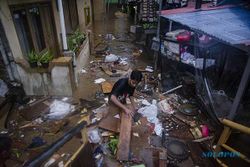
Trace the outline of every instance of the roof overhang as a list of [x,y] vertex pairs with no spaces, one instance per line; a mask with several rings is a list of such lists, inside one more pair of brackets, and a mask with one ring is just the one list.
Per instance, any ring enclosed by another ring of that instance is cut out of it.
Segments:
[[164,14],[160,16],[165,18],[189,27],[191,30],[206,34],[219,40],[223,42],[241,49],[249,53],[250,53],[250,48],[249,50],[250,44],[250,11],[244,8],[240,7],[232,7],[230,8],[225,8],[213,10],[204,10],[188,12],[175,14]]

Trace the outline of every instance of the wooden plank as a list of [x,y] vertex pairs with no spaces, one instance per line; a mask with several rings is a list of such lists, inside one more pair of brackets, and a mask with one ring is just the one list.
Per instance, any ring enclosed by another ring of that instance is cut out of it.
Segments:
[[104,94],[109,93],[112,91],[113,86],[114,85],[110,83],[106,81],[106,82],[101,83],[102,90]]
[[117,133],[121,132],[120,131],[120,120],[111,115],[108,115],[106,118],[102,119],[98,126],[103,129],[107,130]]
[[163,150],[159,152],[159,167],[167,167],[167,151],[165,150]]
[[132,118],[126,114],[127,113],[122,112],[121,121],[120,132],[118,145],[117,158],[118,160],[123,161],[127,161],[129,160],[130,144],[131,136]]

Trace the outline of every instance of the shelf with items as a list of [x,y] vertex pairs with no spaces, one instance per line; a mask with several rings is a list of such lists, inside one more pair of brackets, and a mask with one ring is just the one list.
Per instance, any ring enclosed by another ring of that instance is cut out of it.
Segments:
[[195,56],[194,51],[195,48],[209,49],[212,47],[217,45],[218,43],[217,41],[206,35],[202,34],[196,34],[190,31],[182,29],[179,29],[174,31],[166,33],[165,35],[160,37],[162,46],[161,47],[161,54],[162,54],[173,60],[177,60],[182,63],[189,65],[193,67],[196,67],[197,61],[198,61]]
[[179,43],[178,41],[172,40],[161,40],[161,54],[172,60],[183,63],[189,65],[193,67],[195,66],[195,60],[196,60],[193,53],[193,47],[194,46],[183,43]]
[[141,11],[140,14],[140,20],[143,22],[148,22],[152,23],[153,22],[157,22],[158,16],[157,18],[157,13],[159,6],[156,1],[152,0],[143,0],[141,4],[140,11]]

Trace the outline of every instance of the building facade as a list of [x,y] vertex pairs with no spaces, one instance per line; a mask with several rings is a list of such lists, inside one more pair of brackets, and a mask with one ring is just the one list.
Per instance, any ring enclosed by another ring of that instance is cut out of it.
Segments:
[[[76,74],[81,67],[85,64],[90,53],[88,33],[86,31],[92,22],[92,15],[91,0],[0,0],[0,27],[1,31],[0,38],[1,59],[5,60],[3,68],[5,68],[8,74],[8,78],[12,81],[20,81],[27,95],[71,95],[77,85],[77,76]],[[72,52],[66,56],[63,44],[62,28],[65,28],[67,38],[77,30],[85,34],[86,37],[79,50],[78,50],[74,59],[76,61],[72,66],[73,56]],[[49,68],[30,68],[28,61],[28,55],[33,51],[37,53],[43,52],[45,50],[50,50],[54,57],[50,64]],[[64,12],[59,11],[61,2]],[[63,23],[60,19],[60,14],[63,14]]]

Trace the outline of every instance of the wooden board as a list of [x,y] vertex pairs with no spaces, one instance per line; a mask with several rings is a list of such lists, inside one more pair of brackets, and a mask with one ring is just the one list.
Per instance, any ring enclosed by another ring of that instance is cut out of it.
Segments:
[[113,84],[106,81],[106,82],[101,83],[102,90],[104,94],[109,93],[111,93],[113,86]]
[[127,161],[129,160],[130,144],[131,136],[132,118],[123,112],[122,111],[120,131],[118,146],[117,156],[117,160],[123,161]]
[[165,150],[163,150],[159,152],[159,167],[167,167],[167,151]]
[[115,118],[111,115],[108,115],[106,118],[102,119],[98,126],[103,129],[107,130],[117,133],[121,132],[120,131],[120,119]]

